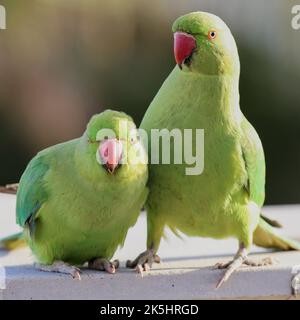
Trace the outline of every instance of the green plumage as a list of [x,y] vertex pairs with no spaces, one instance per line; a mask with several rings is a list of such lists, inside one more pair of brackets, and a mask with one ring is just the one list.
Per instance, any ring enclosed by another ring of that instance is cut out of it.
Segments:
[[[148,175],[146,164],[138,161],[136,165],[131,163],[137,159],[136,149],[144,156],[146,155],[137,137],[134,123],[131,118],[122,113],[109,110],[93,117],[89,123],[85,132],[82,137],[49,148],[37,154],[31,161],[22,176],[17,196],[17,221],[25,230],[26,238],[38,261],[44,264],[51,264],[57,260],[75,264],[80,264],[97,257],[108,259],[112,257],[118,246],[123,244],[129,228],[134,225],[148,194],[146,186]],[[98,130],[106,128],[114,130],[117,139],[125,133],[118,130],[120,121],[126,121],[129,130],[133,129],[134,137],[125,136],[128,148],[128,163],[122,164],[113,174],[109,174],[96,160],[96,155],[100,142],[96,139]]]
[[[141,125],[150,135],[151,129],[205,129],[204,170],[201,175],[191,176],[185,174],[186,164],[178,165],[149,165],[149,183],[150,193],[146,204],[148,219],[148,248],[158,249],[164,226],[168,226],[173,230],[178,230],[190,236],[221,238],[234,237],[248,249],[253,242],[261,246],[284,249],[300,249],[300,244],[277,235],[272,227],[260,217],[265,195],[265,162],[263,149],[258,134],[241,112],[239,104],[239,77],[240,69],[238,53],[234,39],[229,29],[221,19],[211,14],[196,12],[178,18],[173,25],[173,32],[185,32],[195,37],[197,46],[188,62],[183,65],[181,70],[176,66],[165,81],[146,112]],[[217,37],[211,41],[207,36],[211,30],[216,31]],[[172,143],[171,151],[175,150]]]

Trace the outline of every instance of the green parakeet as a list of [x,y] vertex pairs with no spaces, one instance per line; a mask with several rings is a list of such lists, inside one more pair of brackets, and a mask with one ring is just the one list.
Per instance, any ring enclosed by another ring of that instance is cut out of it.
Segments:
[[25,237],[39,263],[38,268],[45,271],[52,271],[70,274],[74,277],[80,277],[79,270],[76,266],[89,262],[89,267],[114,273],[118,263],[109,261],[118,247],[123,244],[128,230],[136,221],[148,194],[146,184],[148,176],[147,163],[147,154],[139,140],[138,133],[132,119],[124,113],[108,110],[91,118],[84,133],[80,138],[50,147],[40,152],[32,159],[21,178],[17,196],[17,223],[25,228]]
[[[166,225],[174,231],[178,230],[190,236],[210,237],[220,239],[232,237],[239,241],[239,250],[231,263],[219,264],[220,268],[228,268],[218,285],[222,284],[242,263],[253,264],[246,256],[252,243],[264,247],[278,248],[283,250],[300,249],[300,244],[276,234],[270,223],[275,227],[276,223],[260,215],[265,196],[265,162],[262,144],[256,131],[241,112],[239,102],[239,85],[240,65],[238,52],[235,41],[227,25],[217,16],[203,12],[193,12],[180,17],[173,23],[174,43],[174,52],[177,65],[165,81],[149,107],[141,123],[141,128],[146,130],[150,139],[152,129],[204,129],[204,169],[201,175],[186,175],[186,164],[149,164],[149,196],[146,204],[148,225],[147,251],[143,253],[132,262],[128,261],[127,266],[147,269],[153,262]],[[174,148],[174,140],[171,140],[171,152]],[[152,144],[148,141],[149,149]]]

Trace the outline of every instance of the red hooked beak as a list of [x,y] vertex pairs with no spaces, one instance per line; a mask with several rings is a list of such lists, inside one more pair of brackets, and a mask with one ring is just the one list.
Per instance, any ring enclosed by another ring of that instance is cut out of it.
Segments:
[[196,40],[192,35],[182,32],[176,32],[174,35],[174,51],[175,59],[177,64],[180,68],[181,70],[183,62],[192,55],[193,51],[196,47]]
[[123,147],[121,141],[120,141],[116,139],[108,139],[103,141],[100,145],[99,150],[99,154],[102,160],[103,165],[104,165],[109,173],[114,173],[115,169],[119,166],[122,155]]

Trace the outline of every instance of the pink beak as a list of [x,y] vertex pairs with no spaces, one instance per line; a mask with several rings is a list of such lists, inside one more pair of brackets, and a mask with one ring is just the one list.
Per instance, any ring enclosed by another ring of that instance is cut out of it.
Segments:
[[175,59],[177,64],[181,69],[181,67],[185,60],[186,59],[192,55],[193,51],[196,47],[196,40],[192,35],[182,32],[176,32],[174,35],[174,51]]
[[118,166],[122,157],[123,147],[121,141],[120,141],[116,139],[108,139],[106,140],[105,140],[101,143],[98,151],[101,158],[108,172],[112,174]]

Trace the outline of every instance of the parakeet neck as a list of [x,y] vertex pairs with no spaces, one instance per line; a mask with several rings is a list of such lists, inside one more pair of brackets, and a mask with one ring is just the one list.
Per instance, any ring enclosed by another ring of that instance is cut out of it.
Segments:
[[239,72],[227,75],[204,75],[199,73],[181,72],[178,68],[173,71],[175,80],[175,82],[178,86],[176,91],[181,89],[184,94],[186,103],[191,105],[187,107],[195,114],[199,115],[201,117],[212,117],[221,121],[226,122],[238,121],[241,117],[241,113],[239,105]]

